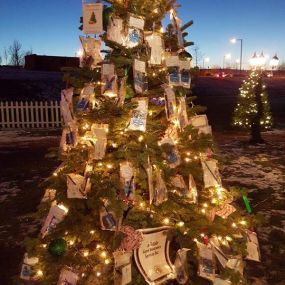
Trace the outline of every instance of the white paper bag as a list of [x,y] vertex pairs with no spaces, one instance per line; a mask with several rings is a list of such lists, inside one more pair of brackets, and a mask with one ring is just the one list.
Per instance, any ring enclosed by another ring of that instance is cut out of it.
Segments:
[[166,59],[166,66],[169,67],[176,67],[180,66],[180,63],[179,56],[175,55],[176,56],[168,56]]
[[247,230],[247,254],[246,259],[255,261],[260,262],[261,260],[259,244],[257,236],[258,235],[254,232],[250,232],[252,231]]
[[45,190],[45,193],[41,201],[42,202],[53,202],[51,201],[55,200],[57,190],[55,189],[51,189],[49,188]]
[[122,190],[122,195],[121,195],[123,199],[134,200],[135,190],[135,171],[131,163],[129,162],[124,162],[120,163],[120,179]]
[[154,199],[154,203],[157,207],[158,206],[164,202],[167,201],[168,197],[168,195],[166,185],[162,177],[162,171],[157,167],[156,167],[154,172],[155,176],[155,185],[154,190],[155,194]]
[[72,173],[67,175],[67,198],[70,199],[85,199],[87,198],[86,194],[86,189],[85,189],[87,181],[84,176],[77,174]]
[[191,250],[190,249],[184,248],[180,249],[179,249],[176,254],[176,258],[174,264],[176,272],[176,280],[177,280],[179,284],[186,284],[189,278],[189,276],[187,268],[187,252]]
[[163,40],[160,34],[156,33],[152,33],[151,35],[145,37],[146,40],[151,49],[151,54],[149,62],[152,65],[159,65],[162,63],[163,47]]
[[81,36],[80,39],[83,51],[83,55],[80,59],[80,67],[83,67],[85,61],[90,59],[88,59],[90,56],[91,60],[90,62],[91,66],[89,66],[93,69],[97,67],[100,62],[102,61],[101,50],[102,42],[100,39],[96,39],[91,37],[87,37],[87,38]]
[[192,117],[191,116],[190,121],[191,125],[196,128],[207,126],[208,126],[208,120],[206,115],[197,115]]
[[178,101],[179,105],[178,110],[178,119],[180,130],[182,130],[189,124],[187,110],[185,97],[178,97]]
[[61,101],[60,103],[61,113],[63,121],[64,124],[67,125],[70,123],[74,123],[74,119],[72,99],[73,99],[73,88],[68,88],[70,89],[65,89],[61,91]]
[[60,273],[59,279],[57,285],[76,285],[79,279],[79,276],[69,268],[63,268]]
[[103,21],[102,17],[103,13],[103,4],[101,3],[83,3],[83,33],[86,34],[95,34],[103,32]]
[[139,93],[144,93],[146,90],[147,92],[148,86],[146,76],[146,63],[143,61],[142,61],[135,59],[133,67],[134,77],[134,83],[135,91]]
[[166,111],[167,119],[173,121],[177,116],[177,110],[176,99],[175,94],[172,88],[167,85],[164,86],[165,102],[165,107]]
[[146,130],[146,126],[148,111],[148,98],[144,97],[139,97],[141,98],[136,98],[136,100],[133,100],[138,102],[138,104],[137,108],[133,110],[132,115],[129,126],[128,125],[128,130],[139,131],[145,132]]
[[132,279],[131,261],[132,253],[133,252],[122,251],[118,251],[113,253],[115,265],[114,268],[114,284],[117,285],[125,285],[131,283]]
[[25,280],[32,280],[35,273],[34,270],[34,266],[39,262],[39,258],[35,257],[33,257],[29,258],[27,253],[25,253],[23,263],[21,269],[20,275],[20,279]]
[[203,172],[204,183],[204,187],[206,188],[213,187],[217,187],[221,185],[221,180],[218,167],[218,161],[214,159],[210,159],[208,160],[201,160]]
[[91,133],[94,139],[94,143],[92,146],[92,150],[90,153],[90,157],[91,159],[100,160],[104,158],[106,150],[107,144],[107,140],[108,126],[109,128],[108,124],[93,124],[91,128]]
[[198,201],[198,193],[196,185],[194,178],[190,173],[189,175],[189,191],[187,196],[189,200],[190,203],[195,203],[195,205]]
[[145,20],[141,17],[136,16],[134,15],[130,15],[129,20],[129,26],[132,27],[142,30],[144,30]]
[[198,272],[199,276],[200,276],[209,280],[213,281],[215,280],[216,272],[216,268],[214,260],[213,250],[211,245],[207,245],[197,242],[198,251],[199,257],[199,265]]
[[102,83],[102,91],[101,89],[102,94],[111,98],[117,97],[118,95],[118,89],[117,76],[115,73],[115,65],[113,64],[103,64],[102,67],[102,79],[101,77]]
[[41,230],[41,234],[43,239],[48,233],[50,233],[53,228],[55,228],[58,223],[62,222],[68,211],[63,205],[58,205],[54,203],[51,207],[47,217],[45,221]]
[[113,41],[121,45],[123,45],[125,41],[125,36],[123,32],[124,30],[123,19],[117,17],[111,16],[109,19],[109,21],[107,31],[107,38],[109,41]]

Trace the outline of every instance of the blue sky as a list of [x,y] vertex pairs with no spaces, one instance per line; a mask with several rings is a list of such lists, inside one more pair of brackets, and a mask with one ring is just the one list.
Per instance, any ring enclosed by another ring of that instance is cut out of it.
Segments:
[[[255,50],[273,56],[276,51],[281,61],[285,59],[285,39],[284,35],[285,19],[285,0],[180,0],[179,2],[182,6],[179,11],[179,15],[184,22],[193,18],[194,24],[189,30],[190,39],[195,42],[204,56],[210,58],[210,65],[222,64],[225,53],[231,53],[233,63],[239,56],[239,44],[233,45],[228,41],[232,37],[244,38],[244,65]],[[0,0],[0,55],[4,47],[8,47],[14,39],[18,39],[26,50],[32,48],[34,53],[40,54],[73,56],[80,45],[77,37],[81,34],[78,29],[81,12],[81,0],[15,0],[11,1]]]

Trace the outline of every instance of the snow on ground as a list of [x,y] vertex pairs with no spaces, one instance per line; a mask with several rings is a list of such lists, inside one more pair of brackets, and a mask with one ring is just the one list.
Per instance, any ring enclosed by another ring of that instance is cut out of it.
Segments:
[[257,231],[261,247],[262,261],[260,264],[256,263],[249,264],[250,272],[257,279],[254,284],[279,285],[285,285],[285,279],[284,255],[285,251],[285,131],[280,130],[267,133],[265,136],[267,143],[263,145],[252,146],[245,143],[245,137],[226,137],[218,137],[222,167],[220,168],[224,183],[227,186],[243,187],[248,189],[248,196],[251,202],[254,214],[262,214],[265,218],[265,223],[258,226]]

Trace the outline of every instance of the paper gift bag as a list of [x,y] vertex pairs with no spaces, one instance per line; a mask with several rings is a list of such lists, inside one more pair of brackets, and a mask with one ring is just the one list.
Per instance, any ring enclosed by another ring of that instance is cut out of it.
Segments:
[[50,233],[53,228],[55,228],[58,223],[62,222],[68,211],[68,209],[62,205],[58,205],[54,203],[51,207],[41,230],[41,235],[43,239],[48,233]]
[[96,39],[92,37],[82,37],[81,35],[80,40],[82,46],[83,54],[83,55],[80,59],[80,67],[85,67],[86,65],[91,68],[93,69],[97,67],[100,62],[102,61],[101,50],[102,42],[100,39]]
[[197,242],[198,251],[199,259],[199,265],[198,272],[199,276],[200,276],[211,281],[215,281],[216,271],[216,266],[215,264],[213,250],[211,244],[207,245]]
[[190,70],[182,69],[180,69],[180,85],[185,88],[190,89],[191,87],[191,79]]
[[93,124],[91,128],[91,132],[93,136],[94,140],[94,143],[92,147],[92,151],[90,153],[90,157],[91,159],[100,160],[104,158],[106,150],[107,144],[107,138],[108,128],[108,124]]
[[254,232],[247,230],[247,254],[246,259],[255,261],[260,262],[261,260],[261,258],[259,244],[257,236],[258,235]]
[[125,44],[128,48],[132,48],[137,46],[141,43],[142,43],[143,38],[143,34],[144,26],[145,22],[143,18],[132,15],[130,15],[128,25],[127,37],[126,35],[124,46]]
[[52,189],[48,188],[49,189],[46,189],[43,197],[41,201],[42,202],[53,202],[51,201],[55,200],[57,190],[56,189]]
[[176,56],[169,55],[171,56],[167,56],[166,59],[166,66],[169,67],[179,67],[180,63],[179,56],[175,55]]
[[163,40],[161,35],[157,33],[152,33],[152,34],[145,37],[146,41],[151,49],[151,53],[149,63],[152,65],[159,65],[162,63],[163,47]]
[[189,174],[189,191],[187,195],[187,199],[188,198],[190,203],[195,203],[195,205],[198,201],[198,193],[196,185],[194,178],[192,174]]
[[189,124],[187,110],[185,97],[178,97],[178,101],[179,105],[178,110],[178,116],[177,114],[180,130],[182,130]]
[[24,258],[21,269],[20,275],[20,279],[27,280],[32,280],[35,274],[34,266],[39,262],[39,258],[35,257],[33,257],[29,258],[27,253],[25,253]]
[[118,96],[118,89],[117,76],[115,73],[115,65],[113,64],[103,64],[102,67],[102,91],[101,89],[102,94],[108,97],[113,98]]
[[101,3],[83,3],[83,33],[86,34],[95,34],[103,32],[103,22],[102,18],[103,14],[103,4]]
[[138,104],[136,108],[132,111],[132,115],[128,128],[128,130],[136,131],[140,131],[145,132],[146,130],[146,126],[148,110],[148,98],[144,97],[142,97],[134,99],[134,102],[137,102]]
[[197,128],[201,127],[208,126],[208,120],[206,115],[197,115],[190,118],[190,123],[193,127]]
[[132,282],[132,270],[131,262],[132,252],[124,251],[118,251],[113,253],[115,265],[114,268],[114,284],[117,285],[124,285],[128,284]]
[[63,268],[60,273],[59,279],[57,285],[76,285],[79,279],[79,277],[77,273],[73,272],[71,268]]
[[213,187],[217,187],[221,185],[221,180],[218,167],[218,161],[214,159],[204,160],[205,159],[201,160],[203,172],[204,186],[206,188]]
[[100,210],[100,217],[101,229],[103,230],[116,231],[117,227],[117,222],[115,214],[113,211],[109,211],[109,209],[105,206],[103,206]]
[[92,108],[94,104],[95,98],[94,86],[90,84],[88,84],[82,89],[79,100],[77,104],[77,108],[78,112],[82,112],[86,110],[89,106]]
[[162,171],[157,167],[155,167],[154,176],[155,174],[155,179],[154,194],[155,192],[154,199],[154,203],[157,207],[158,206],[164,202],[167,201],[168,197],[167,190],[165,182],[162,177]]
[[116,17],[112,15],[109,19],[107,31],[107,40],[115,42],[121,45],[123,45],[125,41],[124,28],[123,19]]
[[65,89],[61,91],[61,100],[60,104],[61,114],[63,121],[64,125],[68,125],[69,123],[73,123],[75,118],[74,119],[73,108],[72,100],[73,98],[73,88],[68,88],[70,89]]
[[84,176],[77,174],[72,173],[67,175],[67,198],[72,199],[76,198],[79,199],[86,199],[87,197],[86,189],[85,189],[87,181],[87,180]]
[[180,249],[179,249],[176,254],[176,258],[174,264],[175,269],[176,273],[176,280],[177,280],[179,284],[186,284],[189,278],[189,275],[187,265],[187,252],[191,250],[190,249],[184,248]]
[[167,85],[164,86],[165,102],[165,107],[166,111],[167,119],[172,121],[173,120],[177,117],[177,112],[176,99],[175,94],[173,89]]
[[169,85],[172,86],[180,86],[180,76],[179,67],[172,67],[170,71],[169,72]]
[[122,189],[122,193],[121,195],[123,199],[132,200],[134,200],[135,190],[135,170],[130,162],[124,162],[120,163],[120,180]]
[[143,61],[142,61],[135,59],[133,67],[134,77],[134,83],[135,91],[139,93],[143,93],[148,90],[148,85],[146,75],[146,63]]

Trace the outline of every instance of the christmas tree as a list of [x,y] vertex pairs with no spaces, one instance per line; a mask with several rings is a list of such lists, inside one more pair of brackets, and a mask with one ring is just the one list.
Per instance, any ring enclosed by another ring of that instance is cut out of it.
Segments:
[[271,130],[273,124],[272,120],[272,116],[270,111],[270,107],[265,83],[263,79],[263,72],[259,70],[252,70],[240,88],[240,92],[234,112],[233,125],[243,129],[250,130],[251,136],[251,142],[256,143],[262,143],[261,131]]
[[[186,29],[192,25],[192,20],[183,25],[177,14],[176,0],[114,0],[104,7],[101,3],[83,4],[83,26],[89,24],[84,18],[94,11],[97,21],[95,30],[100,32],[100,38],[91,36],[81,37],[83,56],[80,69],[66,69],[65,79],[69,87],[62,91],[61,107],[64,126],[60,147],[62,163],[47,183],[47,188],[37,216],[43,221],[39,238],[26,238],[26,253],[20,279],[32,280],[41,284],[210,284],[246,284],[243,258],[259,261],[260,257],[256,234],[248,229],[253,227],[255,218],[246,214],[245,210],[238,207],[241,195],[238,190],[223,187],[214,150],[211,127],[205,115],[197,115],[205,109],[194,105],[190,90],[191,84],[191,56],[185,49],[192,43],[186,41]],[[162,19],[170,13],[171,24],[164,34],[162,26]],[[100,59],[101,38],[107,47],[105,57]],[[247,209],[251,210],[246,194],[242,193]],[[94,28],[89,26],[82,29],[90,31]]]

